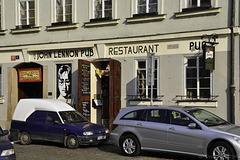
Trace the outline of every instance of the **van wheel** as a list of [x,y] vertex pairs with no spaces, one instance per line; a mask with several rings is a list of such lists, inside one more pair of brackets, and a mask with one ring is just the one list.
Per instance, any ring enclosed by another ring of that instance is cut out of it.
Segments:
[[138,140],[134,135],[128,134],[130,135],[123,136],[120,140],[120,145],[121,149],[124,154],[124,155],[129,156],[135,156],[140,154],[140,145]]
[[66,144],[67,148],[71,149],[75,149],[79,147],[79,143],[77,137],[74,135],[72,134],[68,136],[66,142]]
[[236,155],[234,150],[228,143],[224,142],[218,142],[214,144],[213,145],[210,149],[209,154],[209,156],[208,156],[210,160],[234,160],[236,159]]
[[20,135],[20,143],[23,145],[27,145],[31,144],[32,141],[30,135],[26,132],[22,132]]

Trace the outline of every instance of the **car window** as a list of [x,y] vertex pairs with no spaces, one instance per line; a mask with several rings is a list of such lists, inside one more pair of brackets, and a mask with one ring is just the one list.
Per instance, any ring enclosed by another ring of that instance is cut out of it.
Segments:
[[189,118],[189,117],[182,113],[177,111],[171,111],[170,116],[170,123],[172,124],[184,126],[188,126],[190,123],[194,123],[194,121]]
[[34,111],[26,120],[28,122],[29,121],[33,121],[33,120],[35,113]]
[[130,112],[125,115],[120,119],[124,120],[145,120],[144,113],[145,110],[137,110]]
[[0,136],[4,136],[4,133],[0,127]]
[[186,111],[186,112],[195,118],[202,123],[209,127],[212,126],[214,126],[226,124],[231,124],[221,118],[217,116],[212,113],[202,109],[194,109],[196,110],[192,110]]
[[148,110],[147,117],[147,121],[154,122],[162,123],[166,123],[167,122],[167,118],[166,117],[167,111],[162,109],[151,109],[153,110]]
[[48,112],[47,115],[46,119],[46,123],[54,124],[55,121],[61,122],[60,121],[58,114],[55,112]]
[[35,111],[35,113],[33,119],[34,122],[45,122],[47,113],[46,111]]

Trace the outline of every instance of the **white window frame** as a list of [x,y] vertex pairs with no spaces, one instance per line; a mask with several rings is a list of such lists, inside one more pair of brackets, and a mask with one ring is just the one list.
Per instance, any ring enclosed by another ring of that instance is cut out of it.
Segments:
[[[95,19],[96,19],[95,14],[95,0],[92,0],[92,18]],[[105,1],[104,0],[100,0],[102,1],[102,17],[100,18],[106,18],[105,15]],[[111,0],[112,2],[112,9],[111,7],[112,17],[111,15],[112,19],[114,16],[112,15],[114,15],[113,11],[114,7],[115,2],[114,4],[115,0]]]
[[0,100],[3,95],[2,88],[3,85],[2,84],[2,66],[0,66]]
[[[191,8],[191,6],[189,6],[189,1],[191,0],[180,0],[180,10],[183,8]],[[211,6],[213,7],[217,7],[218,1],[219,0],[211,0]],[[200,7],[201,3],[201,0],[197,0],[197,7]]]
[[[196,67],[192,67],[194,68],[197,68],[197,97],[193,99],[207,99],[205,98],[201,98],[200,95],[200,77],[199,73],[200,75],[199,68],[200,68],[199,65],[200,67],[199,62],[199,56],[197,56],[196,59]],[[184,82],[185,80],[184,89],[185,87],[184,91],[185,93],[183,94],[187,96],[187,67],[188,68],[192,68],[190,67],[188,67],[188,59],[192,58],[190,57],[185,57],[184,60],[184,74],[185,79]],[[212,72],[210,72],[210,96],[211,96],[213,95],[212,86],[213,81],[212,76]],[[185,98],[188,99],[189,99],[188,97]],[[190,100],[191,99],[193,98],[190,98]],[[208,97],[210,98],[212,97],[210,97]]]
[[[56,10],[57,3],[56,5],[57,1],[56,3],[57,0],[54,0],[54,22],[57,23],[58,23],[57,18],[57,8]],[[63,7],[64,5],[63,10],[63,21],[61,22],[66,22],[66,16],[65,18],[66,14],[65,5],[65,0],[63,0]],[[72,0],[72,11],[71,12],[72,16],[71,19],[72,17],[71,22],[75,21],[74,20],[74,13],[73,15],[74,11],[74,2],[76,1]]]
[[[135,62],[135,78],[136,76],[135,81],[135,95],[137,96],[138,93],[137,88],[137,76],[138,66],[138,62],[145,61],[146,63],[146,67],[147,67],[147,63],[146,59],[136,59]],[[157,85],[157,95],[155,96],[159,96],[160,91],[159,90],[160,86],[159,85],[159,59],[156,58],[155,61],[157,61],[157,66],[156,70],[157,74],[157,78],[154,78],[154,81],[157,80],[157,84],[154,85]],[[146,90],[146,97],[147,97],[152,93],[148,93],[149,88],[150,89],[147,84],[145,84]],[[147,78],[147,73],[146,74],[146,83],[147,81],[147,80],[148,76]],[[147,72],[147,68],[146,70],[146,72]]]
[[[146,13],[149,13],[149,1],[151,0],[146,0]],[[136,12],[136,14],[140,14],[138,12],[138,0],[135,0],[135,5],[136,3],[135,7],[137,8],[135,8]],[[157,0],[157,11],[156,12],[160,11],[159,10],[159,0]]]
[[[34,1],[34,6],[35,4],[34,8],[35,12],[35,16],[34,19],[35,17],[34,27],[37,23],[37,0],[18,0],[18,24],[21,25],[22,25],[21,22],[21,12],[20,14],[21,10],[20,2],[27,2]],[[26,16],[27,24],[25,25],[29,25],[29,3],[26,3],[27,17]]]

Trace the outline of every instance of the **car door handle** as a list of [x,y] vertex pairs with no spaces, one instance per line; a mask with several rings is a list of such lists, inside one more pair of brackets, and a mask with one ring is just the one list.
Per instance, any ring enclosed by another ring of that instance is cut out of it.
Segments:
[[142,126],[142,123],[137,123],[136,125],[138,126]]
[[175,131],[175,128],[174,127],[170,127],[169,130],[174,131]]

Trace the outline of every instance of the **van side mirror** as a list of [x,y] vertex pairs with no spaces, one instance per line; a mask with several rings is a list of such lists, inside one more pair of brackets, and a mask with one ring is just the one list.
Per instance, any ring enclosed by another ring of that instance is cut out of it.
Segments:
[[188,126],[189,129],[196,129],[196,125],[197,127],[196,123],[190,123]]

